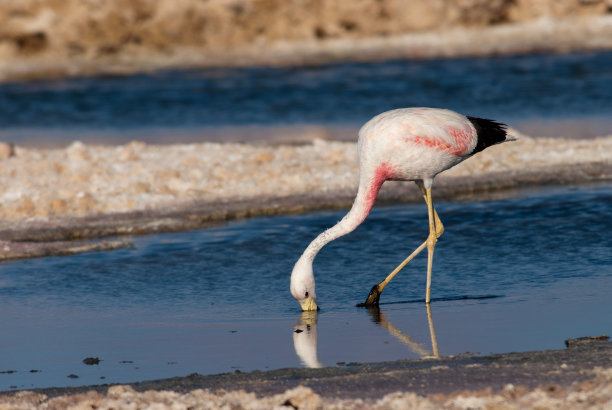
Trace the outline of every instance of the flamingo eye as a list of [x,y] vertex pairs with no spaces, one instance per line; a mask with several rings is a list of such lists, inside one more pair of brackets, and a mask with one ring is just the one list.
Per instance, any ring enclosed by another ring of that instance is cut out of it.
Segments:
[[309,295],[309,293],[307,290],[305,293],[305,294],[306,299]]

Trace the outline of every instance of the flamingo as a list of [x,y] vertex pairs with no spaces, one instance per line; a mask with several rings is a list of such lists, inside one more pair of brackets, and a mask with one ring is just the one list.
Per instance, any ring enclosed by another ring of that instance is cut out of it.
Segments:
[[446,109],[424,108],[402,108],[381,113],[367,122],[359,131],[358,148],[360,170],[358,191],[351,209],[337,224],[318,235],[307,247],[295,264],[291,274],[290,289],[292,295],[299,303],[303,311],[318,311],[313,270],[313,261],[324,245],[354,230],[368,217],[382,184],[386,181],[414,181],[422,193],[428,208],[429,234],[425,241],[382,281],[371,289],[364,306],[377,306],[383,289],[399,271],[426,247],[428,251],[426,290],[425,303],[430,304],[432,263],[435,244],[444,231],[444,227],[434,207],[431,194],[432,185],[435,176],[490,146],[517,139],[506,132],[507,125],[492,120],[467,116]]

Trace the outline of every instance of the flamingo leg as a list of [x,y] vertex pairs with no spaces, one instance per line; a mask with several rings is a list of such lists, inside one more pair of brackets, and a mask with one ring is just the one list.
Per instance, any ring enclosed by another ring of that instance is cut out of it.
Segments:
[[435,244],[444,231],[444,227],[436,211],[435,211],[431,197],[431,189],[426,189],[422,181],[415,181],[423,195],[428,208],[428,213],[430,232],[428,239],[419,246],[382,281],[378,285],[373,286],[365,302],[358,305],[367,307],[374,306],[378,306],[381,293],[386,285],[393,279],[398,272],[402,269],[427,246],[428,250],[427,283],[426,288],[426,303],[430,303],[431,274],[433,261],[433,252]]
[[435,211],[433,207],[433,203],[431,197],[431,189],[427,187],[426,192],[426,200],[428,208],[428,212],[430,232],[429,236],[426,242],[428,251],[427,275],[426,288],[426,304],[430,304],[431,283],[431,279],[433,259],[434,250],[438,237],[436,229],[436,223],[434,215]]
[[[442,235],[444,231],[444,227],[434,207],[432,202],[431,206],[433,211],[435,231],[437,239]],[[426,204],[428,204],[428,196],[427,191],[421,181],[417,181],[416,183],[422,193],[425,200]],[[428,215],[429,213],[429,204],[428,206]],[[431,229],[431,224],[430,227]]]
[[431,307],[430,303],[426,304],[428,321],[432,346],[432,353],[434,357],[440,357],[439,354],[436,335],[433,320],[431,308]]

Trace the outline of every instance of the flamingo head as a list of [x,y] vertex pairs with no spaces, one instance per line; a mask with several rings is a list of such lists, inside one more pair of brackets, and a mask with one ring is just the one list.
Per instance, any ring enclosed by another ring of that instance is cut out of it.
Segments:
[[292,271],[290,289],[293,296],[299,303],[303,311],[315,311],[319,310],[316,302],[315,283],[312,265],[312,261],[308,260],[303,257],[301,257],[296,263]]

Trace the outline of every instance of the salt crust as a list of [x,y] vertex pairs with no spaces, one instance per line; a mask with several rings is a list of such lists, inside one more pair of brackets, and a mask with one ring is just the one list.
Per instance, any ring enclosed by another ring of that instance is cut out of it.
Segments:
[[[280,197],[317,192],[327,192],[345,189],[357,190],[359,168],[355,143],[314,139],[312,143],[304,145],[258,145],[209,143],[174,145],[149,145],[136,141],[120,146],[95,146],[76,141],[64,149],[7,148],[8,144],[0,143],[0,219],[7,221],[47,221],[54,217],[95,215],[162,208],[195,200],[208,201],[223,199],[248,199],[264,195]],[[532,170],[549,166],[570,166],[583,163],[612,161],[612,136],[583,140],[520,137],[520,140],[491,147],[443,174],[450,176],[481,176],[490,173]]]
[[557,409],[561,410],[580,409],[612,409],[612,368],[604,368],[596,367],[592,371],[594,378],[581,383],[576,383],[569,387],[548,386],[531,389],[506,385],[503,390],[496,392],[490,390],[457,392],[449,395],[435,394],[423,397],[410,392],[399,392],[388,394],[376,401],[356,399],[323,398],[307,387],[301,386],[288,390],[281,394],[257,398],[255,394],[242,391],[227,392],[223,391],[213,392],[199,389],[184,393],[169,391],[156,391],[136,392],[129,386],[112,386],[105,395],[92,391],[85,393],[50,398],[41,394],[25,391],[0,398],[0,410],[17,409],[99,409],[253,409],[287,409],[298,408],[302,410],[327,409],[483,409]]

